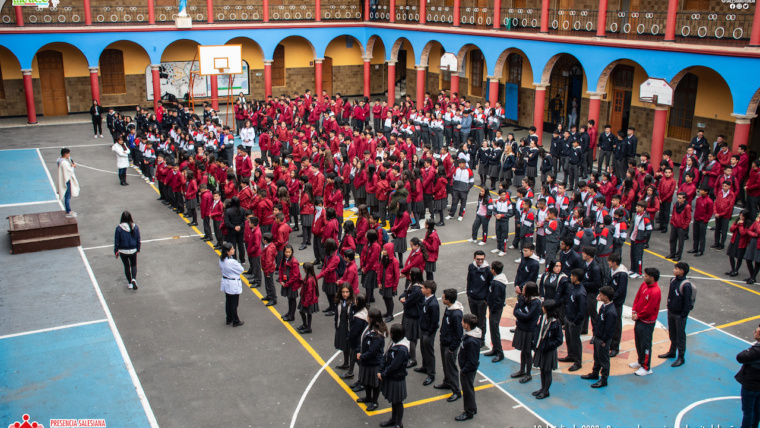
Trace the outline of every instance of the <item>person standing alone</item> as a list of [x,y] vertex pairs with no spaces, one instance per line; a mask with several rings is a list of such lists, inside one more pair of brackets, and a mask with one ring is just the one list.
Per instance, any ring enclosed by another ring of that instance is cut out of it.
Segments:
[[133,222],[132,217],[130,212],[124,211],[121,216],[120,223],[116,228],[115,232],[114,247],[115,257],[120,257],[124,266],[124,270],[128,283],[128,289],[138,290],[136,279],[137,271],[137,255],[140,251],[141,245],[140,233],[137,225]]
[[76,164],[70,157],[70,149],[64,147],[61,151],[61,156],[57,159],[58,171],[58,183],[57,188],[59,196],[64,202],[65,214],[67,218],[73,218],[77,217],[77,213],[71,210],[70,202],[72,197],[78,197],[80,189],[75,173]]

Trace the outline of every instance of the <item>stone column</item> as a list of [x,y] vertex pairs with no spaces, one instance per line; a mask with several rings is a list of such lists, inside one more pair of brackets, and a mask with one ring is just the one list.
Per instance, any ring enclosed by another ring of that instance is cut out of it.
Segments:
[[751,124],[751,120],[757,117],[756,115],[745,115],[733,113],[731,114],[735,119],[735,128],[732,147],[732,153],[738,153],[738,147],[743,144],[748,146]]
[[395,102],[395,69],[396,61],[389,61],[387,66],[388,80],[387,86],[388,97],[388,101],[389,107],[392,107]]
[[160,65],[156,64],[150,64],[151,69],[152,77],[154,111],[154,113],[157,109],[158,103],[161,99],[161,89],[160,82],[159,69]]
[[650,165],[657,165],[661,162],[664,145],[664,141],[666,129],[668,107],[662,106],[656,106],[655,110],[652,137],[650,152]]
[[321,96],[323,88],[323,62],[324,58],[318,58],[314,60],[315,74],[315,87],[316,93]]
[[536,134],[538,137],[538,146],[542,145],[543,133],[545,102],[546,89],[549,85],[548,84],[534,83],[535,90],[534,118],[533,122],[536,129]]
[[92,99],[97,100],[100,105],[100,99],[99,80],[98,76],[99,68],[97,67],[89,67],[91,90]]
[[[264,69],[265,91],[265,97],[268,97],[272,95],[272,80],[271,71],[273,60],[264,60]],[[317,92],[321,94],[321,91]]]

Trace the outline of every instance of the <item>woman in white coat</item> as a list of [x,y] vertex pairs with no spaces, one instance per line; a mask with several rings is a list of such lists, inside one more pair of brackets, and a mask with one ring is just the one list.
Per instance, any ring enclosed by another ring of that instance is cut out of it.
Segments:
[[129,161],[130,150],[122,139],[123,138],[118,138],[116,142],[112,145],[112,151],[116,153],[116,159],[120,184],[124,186],[128,185],[126,178],[127,172],[127,168],[129,167],[130,159]]
[[241,326],[245,323],[238,318],[237,310],[240,296],[242,292],[242,282],[240,276],[244,270],[243,266],[234,258],[235,248],[229,243],[224,243],[221,249],[221,254],[219,263],[222,275],[221,284],[221,291],[225,293],[226,300],[225,304],[226,316],[226,324],[235,327]]

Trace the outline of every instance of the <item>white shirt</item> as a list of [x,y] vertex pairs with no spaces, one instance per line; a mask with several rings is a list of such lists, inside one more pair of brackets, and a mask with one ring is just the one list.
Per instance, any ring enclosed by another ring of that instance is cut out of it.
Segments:
[[242,283],[240,276],[244,270],[243,266],[238,261],[231,257],[229,257],[224,260],[219,262],[222,276],[220,290],[228,294],[242,294]]

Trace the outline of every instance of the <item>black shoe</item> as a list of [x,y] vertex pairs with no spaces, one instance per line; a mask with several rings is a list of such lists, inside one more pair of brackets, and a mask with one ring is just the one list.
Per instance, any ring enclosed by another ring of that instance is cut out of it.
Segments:
[[684,358],[682,357],[678,357],[671,365],[671,367],[678,367],[684,364],[685,362]]
[[395,421],[393,419],[389,419],[391,420],[388,420],[379,424],[380,427],[392,427],[396,425]]
[[673,254],[669,254],[669,255],[665,257],[668,259],[672,259],[676,256]]
[[324,313],[332,311],[331,310],[329,306],[325,309],[321,311]]
[[522,371],[518,371],[511,374],[510,377],[514,379],[516,378],[520,378],[524,376],[526,374]]
[[668,233],[668,230],[667,229],[663,229],[662,228],[661,233],[666,234],[664,233]]
[[297,237],[302,238],[303,236],[303,232],[302,234],[298,234]]
[[421,373],[427,373],[427,368],[423,367],[416,367],[418,368],[414,368],[414,372]]
[[445,223],[444,222],[440,222],[435,225],[439,227],[444,227],[445,225]]
[[299,247],[299,251],[305,250],[308,247],[304,244],[303,244]]
[[407,363],[407,368],[412,368],[417,366],[417,361],[411,360]]
[[427,386],[433,383],[435,379],[433,378],[435,377],[428,376],[423,382],[423,386]]
[[560,358],[559,357],[558,362],[574,362],[573,358],[572,360],[568,355],[568,357]]
[[366,410],[367,411],[373,411],[377,409],[378,407],[379,406],[375,403],[371,403],[367,405]]
[[738,271],[735,271],[731,272],[729,276],[731,277],[735,277],[739,275],[739,272]]
[[384,321],[386,324],[392,322],[394,320],[394,316],[390,315],[392,316],[385,317],[384,320]]
[[269,301],[270,299],[266,296],[263,297],[259,300],[264,301]]
[[450,390],[451,388],[450,384],[446,383],[442,383],[440,384],[434,385],[435,390],[436,389],[445,390]]
[[696,252],[695,257],[699,257],[703,255],[704,253],[702,252],[698,252],[700,253],[697,253]]
[[543,392],[543,389],[542,389],[535,391],[530,394],[535,397],[536,396],[537,396]]
[[670,352],[669,350],[669,352],[662,354],[658,355],[658,358],[663,359],[673,358],[676,357],[676,353],[674,352]]
[[352,373],[344,373],[344,374],[340,376],[343,379],[352,379],[354,378],[354,374]]
[[370,401],[371,400],[365,397],[361,397],[356,399],[356,403],[369,403]]
[[276,305],[276,303],[277,303],[275,299],[268,301],[268,303],[264,306],[268,306],[267,307]]
[[544,399],[550,396],[550,394],[548,391],[544,391],[536,396],[536,399]]
[[677,256],[672,259],[672,260],[677,262],[681,260],[681,257],[679,256]]
[[233,324],[233,327],[238,327],[244,325],[244,321],[240,321],[239,323],[235,324]]
[[306,328],[302,330],[299,330],[299,333],[303,334],[307,334],[312,333],[312,332],[311,328]]
[[599,374],[597,373],[591,372],[593,373],[586,374],[581,376],[582,379],[591,380],[599,380]]
[[455,392],[448,398],[447,397],[447,402],[454,402],[456,401],[462,397],[461,393]]
[[299,227],[296,227],[291,230],[293,231],[299,231],[300,230]]
[[497,354],[495,350],[491,350],[483,354],[484,356],[489,357],[495,356]]
[[696,253],[699,251],[697,250],[691,249],[693,250],[688,250],[687,253],[692,254]]
[[345,370],[349,368],[349,366],[348,364],[344,364],[342,365],[338,365],[334,367],[337,369]]
[[579,363],[574,363],[568,370],[568,371],[573,372],[578,370],[582,368],[582,365]]
[[591,388],[599,388],[606,387],[607,385],[607,381],[606,377],[602,377],[600,380],[595,383],[591,385]]
[[353,384],[352,383],[351,390],[355,392],[360,392],[364,390],[364,386],[357,381],[355,384]]
[[751,278],[746,281],[746,283],[749,285],[751,285],[755,283],[755,279],[753,278]]
[[492,359],[492,363],[498,363],[504,359],[504,355],[503,354],[499,354]]
[[226,325],[228,325],[232,324],[232,321],[226,321]]
[[532,376],[529,374],[527,374],[519,380],[519,383],[523,384],[528,382],[532,380]]
[[617,350],[610,350],[609,353],[609,357],[611,358],[616,357],[619,353],[619,351]]
[[335,314],[335,312],[333,311],[329,311],[324,314],[324,315],[330,317],[330,316],[334,316]]
[[474,415],[470,413],[466,412],[463,412],[462,414],[456,417],[455,416],[455,421],[465,421],[471,419],[473,419]]
[[590,344],[593,345],[595,341],[595,339],[593,336],[590,341]]

